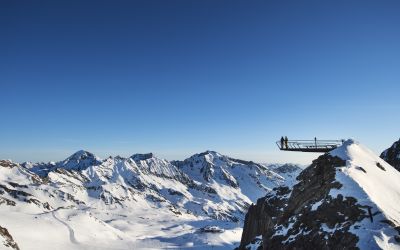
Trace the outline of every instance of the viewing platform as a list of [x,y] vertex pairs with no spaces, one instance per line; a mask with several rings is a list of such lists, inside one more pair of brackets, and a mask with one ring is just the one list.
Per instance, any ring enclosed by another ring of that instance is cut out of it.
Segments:
[[279,149],[285,151],[311,152],[320,153],[325,153],[330,151],[342,145],[344,141],[345,140],[288,140],[287,142],[283,142],[283,144],[282,145],[280,140],[276,142],[276,143]]

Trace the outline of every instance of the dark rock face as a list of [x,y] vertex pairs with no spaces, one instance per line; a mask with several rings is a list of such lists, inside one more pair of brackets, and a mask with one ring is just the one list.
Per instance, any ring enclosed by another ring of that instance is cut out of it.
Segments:
[[153,153],[147,153],[143,154],[135,154],[130,157],[135,161],[141,161],[149,159],[154,157]]
[[291,173],[299,170],[300,168],[299,166],[292,164],[285,164],[281,166],[274,169],[274,171],[278,172],[279,173]]
[[57,168],[61,168],[69,170],[73,170],[80,171],[92,166],[101,164],[101,161],[97,159],[97,158],[94,154],[87,151],[81,150],[72,155],[62,162],[56,164]]
[[223,179],[232,187],[237,188],[239,187],[239,185],[236,179],[232,176],[226,171],[222,169],[221,170]]
[[391,165],[399,171],[400,171],[400,139],[394,143],[393,144],[392,146],[381,153],[380,157]]
[[202,167],[200,171],[203,175],[204,180],[207,180],[205,181],[210,182],[213,176],[215,170],[214,170],[213,166],[210,162],[206,161],[204,161],[202,165]]
[[0,226],[0,237],[4,238],[3,239],[3,242],[2,242],[5,247],[9,247],[16,250],[19,250],[19,248],[17,244],[14,240],[12,236],[10,234],[7,229]]
[[311,201],[318,201],[325,197],[329,192],[331,188],[340,188],[341,184],[335,181],[335,167],[344,166],[345,162],[337,157],[332,157],[328,155],[323,155],[313,162],[310,166],[300,173],[300,174],[296,179],[300,182],[294,186],[291,197],[289,199],[288,206],[285,212],[286,217],[299,213],[301,209]]
[[15,206],[16,204],[16,202],[6,198],[0,196],[0,205],[4,204],[10,206]]
[[202,233],[223,233],[224,231],[224,229],[220,228],[217,226],[206,226],[202,228],[201,227],[199,231]]
[[286,187],[279,187],[274,189],[271,193],[264,197],[258,200],[256,205],[251,205],[245,218],[243,233],[242,235],[240,248],[245,250],[245,246],[252,242],[253,239],[257,236],[266,234],[272,231],[274,226],[276,222],[276,218],[281,217],[283,209],[287,202],[287,195],[290,194],[290,189]]
[[11,168],[17,167],[18,165],[18,164],[11,162],[13,161],[5,160],[0,160],[0,167]]
[[357,204],[357,200],[352,197],[344,197],[340,194],[335,197],[329,195],[331,189],[338,189],[342,186],[335,179],[336,168],[347,164],[342,159],[325,154],[321,156],[316,160],[297,177],[298,182],[291,190],[283,187],[276,189],[270,195],[258,200],[257,205],[252,205],[247,213],[241,243],[239,249],[244,249],[257,235],[262,235],[262,249],[357,249],[358,237],[350,232],[350,227],[356,222],[370,216],[367,208]]

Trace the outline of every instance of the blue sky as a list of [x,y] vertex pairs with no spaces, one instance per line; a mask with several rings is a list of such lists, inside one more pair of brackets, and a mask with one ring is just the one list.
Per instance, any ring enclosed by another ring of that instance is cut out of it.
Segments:
[[3,1],[0,10],[0,91],[0,158],[10,158],[16,161],[60,160],[80,149],[85,149],[104,157],[110,154],[127,156],[139,152],[153,152],[166,159],[182,159],[195,153],[210,149],[232,156],[263,162],[309,162],[317,155],[309,154],[278,152],[274,143],[282,134],[294,139],[322,138],[326,139],[355,138],[379,153],[399,138],[400,82],[400,1],[178,1],[67,1]]

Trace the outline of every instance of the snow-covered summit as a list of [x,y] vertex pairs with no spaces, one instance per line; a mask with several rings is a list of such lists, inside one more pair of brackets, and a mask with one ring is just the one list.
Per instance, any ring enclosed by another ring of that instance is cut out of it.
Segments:
[[97,165],[101,163],[101,159],[93,154],[87,151],[83,150],[79,150],[63,161],[58,163],[56,167],[61,167],[70,170],[82,170],[88,168],[86,167]]
[[[96,248],[127,249],[129,245],[135,249],[147,248],[148,244],[161,244],[155,248],[180,247],[195,245],[203,246],[211,242],[232,247],[233,242],[237,242],[243,219],[249,205],[269,191],[285,182],[285,178],[262,164],[230,158],[214,151],[208,151],[192,156],[185,160],[172,162],[159,158],[153,154],[135,154],[127,158],[116,156],[102,160],[87,151],[81,150],[60,162],[18,164],[10,161],[0,161],[0,225],[8,230],[22,249],[27,248],[35,241],[42,250],[49,246],[55,246],[59,249],[77,249]],[[51,237],[31,233],[38,226],[51,233]],[[216,226],[223,229],[211,237],[202,228],[213,228]],[[18,219],[25,226],[15,223]]]
[[[254,163],[255,162],[236,159],[226,156],[214,151],[205,151],[205,152],[194,155],[183,161],[177,161],[171,162],[187,175],[191,177],[195,181],[207,186],[214,190],[218,190],[221,186],[225,187],[225,195],[221,195],[221,199],[227,199],[231,196],[232,200],[237,199],[238,190],[251,199],[246,201],[248,204],[272,190],[272,188],[283,184],[285,184],[286,179],[282,175],[278,174],[262,164]],[[294,170],[293,175],[297,174],[301,171]]]
[[259,235],[263,235],[262,240],[257,242],[267,249],[356,249],[400,249],[400,237],[399,233],[400,223],[400,173],[370,150],[358,142],[352,139],[344,142],[342,146],[317,158],[313,163],[298,175],[296,185],[291,189],[280,187],[274,190],[274,195],[268,194],[249,209],[246,219],[242,239],[241,250]]
[[[400,172],[386,162],[366,147],[353,140],[348,140],[340,147],[330,152],[331,156],[336,156],[346,161],[346,165],[338,170],[340,170],[337,174],[337,179],[345,185],[352,181],[351,186],[357,186],[357,188],[360,193],[354,193],[355,189],[349,191],[342,188],[346,192],[353,192],[351,193],[343,193],[346,194],[359,195],[360,197],[366,197],[365,203],[372,202],[382,211],[385,216],[400,227]],[[364,202],[361,198],[359,202]]]
[[62,161],[56,162],[50,162],[46,163],[42,162],[37,163],[27,162],[22,163],[21,165],[33,172],[41,176],[47,176],[50,172],[60,168],[62,169],[80,171],[85,169],[91,166],[99,165],[102,161],[101,159],[92,153],[84,150],[79,150],[73,154]]
[[189,178],[183,173],[174,165],[170,162],[164,159],[157,158],[153,153],[147,153],[145,154],[135,154],[130,157],[134,162],[137,167],[144,173],[152,174],[158,176],[168,178],[176,179],[182,181],[188,181]]

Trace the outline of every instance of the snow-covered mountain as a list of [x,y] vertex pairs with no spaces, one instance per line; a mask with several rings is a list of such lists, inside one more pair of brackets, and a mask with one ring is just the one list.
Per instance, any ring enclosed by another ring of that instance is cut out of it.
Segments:
[[297,177],[297,184],[292,188],[278,187],[251,207],[246,217],[240,248],[289,249],[400,249],[400,172],[376,155],[366,147],[352,140],[348,140],[341,147],[321,156],[317,159]]
[[398,141],[394,142],[392,146],[381,153],[380,157],[383,159],[399,171],[400,171],[400,138]]
[[158,158],[152,154],[136,154],[129,157],[110,157],[103,160],[86,151],[79,151],[63,161],[47,163],[27,163],[19,164],[8,161],[0,161],[0,243],[3,239],[3,246],[25,249],[143,249],[148,248],[157,249],[170,247],[231,248],[240,240],[241,227],[248,207],[260,197],[283,184],[290,183],[288,173],[294,176],[301,171],[295,167],[282,175],[261,164],[231,158],[212,151],[197,154],[183,161],[169,161]]
[[41,176],[47,176],[48,173],[58,168],[68,170],[75,170],[79,171],[88,168],[88,167],[97,165],[101,163],[101,159],[89,152],[81,150],[75,153],[63,161],[58,162],[40,163],[34,163],[28,162],[22,163],[22,166],[29,169],[33,172]]

